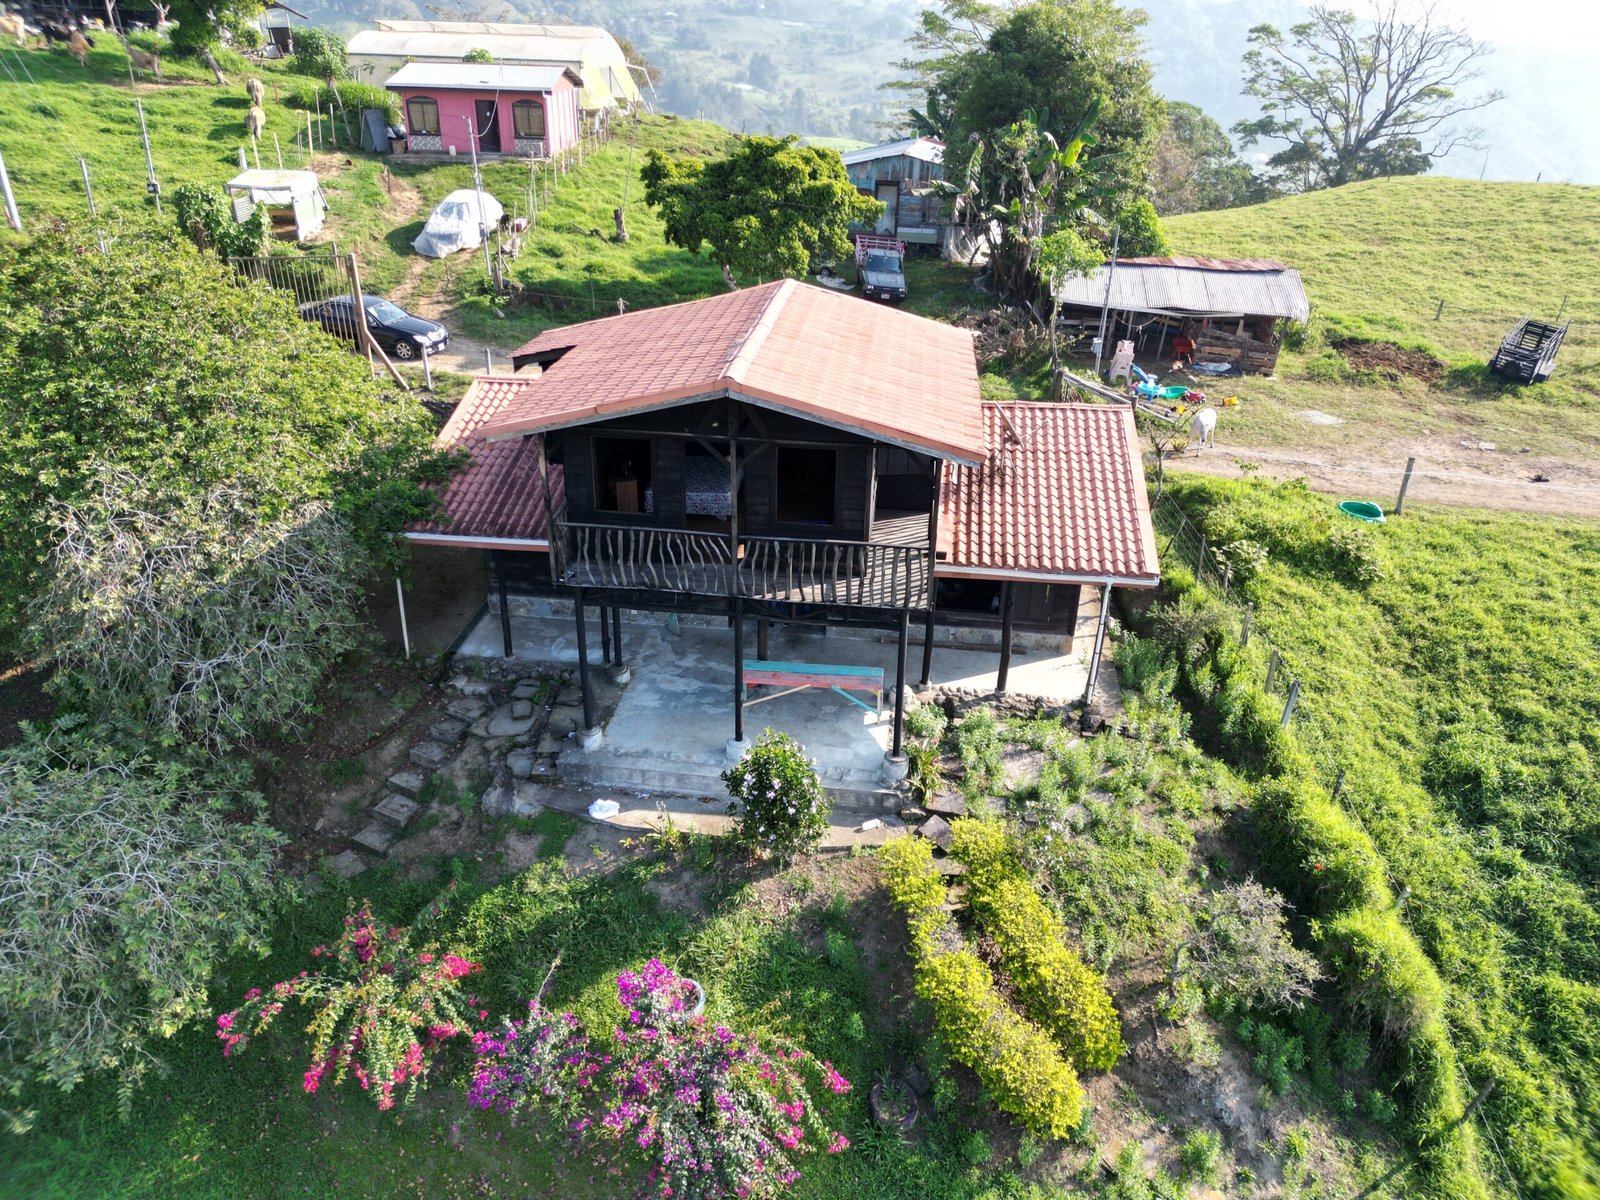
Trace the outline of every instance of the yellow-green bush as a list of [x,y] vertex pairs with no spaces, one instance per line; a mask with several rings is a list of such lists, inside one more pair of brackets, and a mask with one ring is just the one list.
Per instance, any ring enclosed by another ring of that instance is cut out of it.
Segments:
[[1081,1124],[1083,1095],[1072,1067],[1065,1062],[1047,1034],[1014,1012],[996,991],[988,968],[969,951],[964,950],[925,958],[917,964],[916,987],[918,995],[929,1004],[952,1058],[974,1070],[992,1102],[1034,1133],[1054,1138],[1064,1138]]
[[1126,1049],[1117,1014],[1103,981],[1065,944],[1066,930],[1058,916],[1046,905],[1012,854],[1008,836],[1000,823],[963,820],[954,823],[954,853],[967,865],[970,902],[974,915],[994,940],[1004,972],[1016,988],[1025,1013],[1050,1033],[1078,1070],[1105,1070],[1113,1066]]
[[939,907],[945,898],[945,884],[933,864],[930,844],[923,839],[906,837],[891,841],[878,852],[881,875],[896,907],[907,915],[910,927],[918,995],[928,1003],[952,1058],[973,1070],[993,1103],[1036,1134],[1061,1138],[1077,1127],[1082,1117],[1082,1094],[1074,1071],[1045,1032],[1013,1011],[996,989],[989,969],[968,950],[940,951],[934,945],[949,924]]

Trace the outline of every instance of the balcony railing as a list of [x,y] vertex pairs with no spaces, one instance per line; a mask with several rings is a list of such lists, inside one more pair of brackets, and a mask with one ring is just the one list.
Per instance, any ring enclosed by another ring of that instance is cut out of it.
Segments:
[[561,582],[587,587],[674,592],[822,606],[889,609],[925,607],[929,591],[930,558],[925,546],[759,536],[741,537],[736,551],[726,534],[565,522],[559,526]]

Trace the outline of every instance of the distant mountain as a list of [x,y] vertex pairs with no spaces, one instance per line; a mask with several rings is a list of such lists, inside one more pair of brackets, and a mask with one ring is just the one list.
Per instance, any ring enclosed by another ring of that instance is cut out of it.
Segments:
[[[599,24],[630,40],[664,71],[654,98],[664,110],[711,119],[735,130],[787,132],[875,141],[888,135],[882,124],[897,95],[881,86],[898,76],[891,63],[906,56],[905,41],[924,2],[908,0],[663,0],[439,0],[309,0],[308,14],[317,23],[347,30],[369,25],[375,17],[464,16]],[[1508,98],[1477,115],[1489,152],[1461,151],[1445,161],[1435,173],[1475,178],[1600,183],[1600,139],[1593,135],[1594,114],[1600,113],[1600,72],[1582,36],[1565,42],[1553,26],[1543,44],[1503,46],[1485,63],[1484,87],[1504,90]],[[1303,18],[1307,6],[1299,0],[1140,0],[1151,19],[1146,30],[1158,88],[1167,96],[1197,104],[1225,127],[1258,114],[1254,100],[1240,93],[1248,29],[1264,21],[1286,27]]]

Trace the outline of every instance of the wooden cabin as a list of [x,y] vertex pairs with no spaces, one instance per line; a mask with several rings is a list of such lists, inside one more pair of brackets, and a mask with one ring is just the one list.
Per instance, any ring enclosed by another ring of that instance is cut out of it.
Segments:
[[[731,617],[730,653],[734,664],[733,743],[744,742],[745,623],[755,625],[755,659],[765,658],[767,626],[778,621],[877,628],[898,636],[899,686],[908,682],[907,641],[914,623],[923,632],[922,680],[930,677],[934,623],[952,611],[1002,627],[1002,677],[1016,620],[1071,621],[1081,585],[1153,587],[1159,578],[1137,440],[1130,414],[1122,407],[986,404],[980,399],[972,338],[961,329],[786,279],[757,288],[547,331],[515,352],[516,375],[478,377],[440,437],[469,451],[473,462],[442,494],[443,519],[411,530],[413,542],[484,549],[510,657],[512,596],[570,597],[582,647],[586,608],[702,613]],[[901,754],[904,687],[896,686],[892,758]],[[587,706],[587,650],[579,650]]]

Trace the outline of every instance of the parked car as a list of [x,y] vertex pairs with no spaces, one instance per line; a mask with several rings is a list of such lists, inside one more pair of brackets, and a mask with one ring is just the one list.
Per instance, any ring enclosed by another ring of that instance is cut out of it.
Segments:
[[[380,297],[365,294],[362,298],[367,326],[377,344],[392,358],[409,361],[424,353],[433,354],[443,350],[449,343],[448,331],[439,323],[410,315],[396,305]],[[342,296],[323,301],[314,301],[298,307],[302,319],[317,322],[323,329],[337,337],[356,340],[355,307],[350,296]]]

